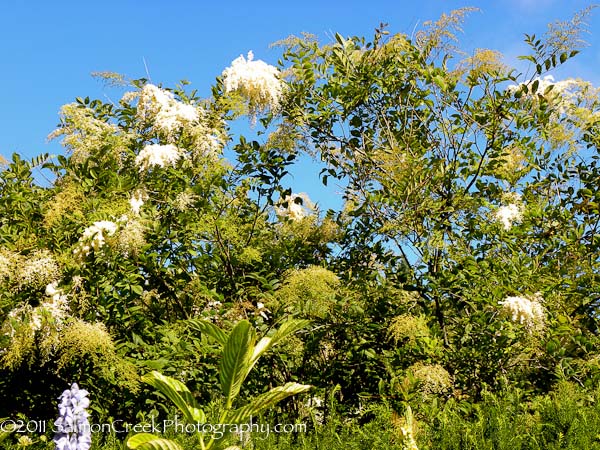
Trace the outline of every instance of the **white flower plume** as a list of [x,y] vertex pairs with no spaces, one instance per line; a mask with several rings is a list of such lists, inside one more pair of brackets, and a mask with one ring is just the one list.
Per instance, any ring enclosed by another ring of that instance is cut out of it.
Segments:
[[152,144],[144,147],[136,157],[135,162],[141,172],[142,171],[147,170],[154,166],[164,167],[168,165],[174,166],[177,161],[182,157],[182,151],[172,144],[162,145],[156,144]]
[[520,296],[509,296],[503,301],[499,302],[499,305],[502,306],[503,311],[509,315],[513,322],[517,322],[531,329],[538,327],[543,326],[545,319],[545,313],[542,304],[542,295],[538,293],[531,299]]
[[247,59],[242,55],[233,61],[231,66],[225,69],[222,74],[225,92],[238,92],[249,101],[251,112],[261,111],[269,108],[273,111],[278,110],[281,102],[283,87],[279,70],[275,67],[267,64],[260,60],[253,60],[253,54],[250,50],[247,55]]

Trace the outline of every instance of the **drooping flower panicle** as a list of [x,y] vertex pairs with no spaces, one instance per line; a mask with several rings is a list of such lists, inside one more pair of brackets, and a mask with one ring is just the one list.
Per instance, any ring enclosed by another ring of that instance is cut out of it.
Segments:
[[275,111],[279,109],[282,97],[283,86],[280,77],[280,73],[278,69],[260,60],[255,60],[252,51],[248,52],[247,59],[242,55],[233,61],[231,66],[224,70],[222,74],[225,93],[234,92],[239,92],[249,103],[251,112],[262,111],[268,109]]
[[78,245],[73,252],[74,256],[82,259],[89,255],[92,250],[97,251],[101,249],[105,244],[105,236],[110,236],[114,235],[118,228],[117,224],[111,221],[98,221],[91,226],[85,229],[79,241]]

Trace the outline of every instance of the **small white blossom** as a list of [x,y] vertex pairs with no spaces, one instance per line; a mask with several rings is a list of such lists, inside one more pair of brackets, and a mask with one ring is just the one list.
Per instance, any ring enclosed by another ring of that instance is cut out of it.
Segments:
[[156,144],[152,144],[144,147],[136,157],[135,162],[140,171],[148,170],[153,166],[157,166],[164,167],[168,165],[174,166],[177,161],[182,157],[182,151],[172,144],[162,145]]
[[498,208],[494,214],[496,219],[503,224],[505,230],[509,230],[515,222],[520,222],[523,217],[523,206],[521,200],[521,196],[517,193],[512,193],[504,196],[509,203]]
[[173,202],[174,208],[181,212],[185,211],[197,200],[197,196],[193,192],[189,191],[183,191],[177,195]]
[[85,229],[79,241],[78,245],[73,252],[76,257],[83,258],[89,255],[91,250],[98,251],[105,245],[105,235],[110,236],[114,235],[118,228],[117,224],[111,221],[98,221],[91,226]]
[[[185,126],[199,121],[199,111],[194,105],[186,104],[176,100],[174,95],[170,92],[159,88],[151,84],[146,84],[137,96],[139,99],[137,107],[137,118],[143,122],[150,122],[155,131],[172,141],[176,137],[175,133],[181,131]],[[135,95],[128,93],[121,100],[127,103],[133,99]]]
[[544,309],[541,303],[542,299],[541,294],[537,293],[532,299],[520,296],[510,296],[498,304],[502,306],[503,311],[510,315],[513,322],[517,322],[531,329],[542,326],[545,320],[545,314]]
[[269,311],[262,302],[257,302],[256,308],[258,313],[264,320],[268,320],[268,313],[270,313],[270,309]]
[[207,308],[212,309],[217,309],[221,307],[222,305],[222,303],[220,301],[216,300],[212,301],[209,301],[207,304]]
[[279,206],[276,207],[276,212],[279,217],[286,217],[294,221],[298,221],[315,211],[315,206],[310,199],[307,194],[303,193],[298,194],[293,194],[284,198],[279,202]]
[[46,286],[46,295],[51,298],[43,302],[40,305],[34,312],[34,317],[40,314],[39,309],[42,309],[49,313],[53,320],[59,325],[68,314],[68,308],[67,297],[62,290],[58,289],[58,282],[54,282]]
[[225,93],[232,92],[237,92],[247,99],[252,112],[260,111],[269,108],[273,111],[278,110],[281,102],[283,87],[280,77],[280,72],[276,67],[269,65],[260,60],[254,61],[252,51],[248,52],[247,59],[242,55],[233,61],[231,66],[224,70],[222,74]]
[[143,206],[144,202],[144,197],[145,197],[142,193],[138,192],[137,192],[130,198],[129,203],[132,211],[135,215],[139,215],[140,213],[141,207]]

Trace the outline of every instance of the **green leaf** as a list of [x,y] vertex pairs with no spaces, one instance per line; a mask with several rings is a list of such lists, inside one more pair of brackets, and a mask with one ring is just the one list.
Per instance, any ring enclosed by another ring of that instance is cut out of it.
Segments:
[[273,406],[282,400],[290,396],[305,392],[312,388],[312,386],[290,382],[278,387],[258,396],[242,407],[228,413],[226,420],[227,423],[241,423],[247,421],[251,416],[256,415],[265,410]]
[[568,58],[569,57],[567,53],[563,53],[561,54],[559,59],[561,64],[565,62]]
[[266,336],[261,339],[256,346],[253,353],[249,370],[255,365],[259,358],[271,348],[289,336],[306,327],[311,322],[307,320],[288,320],[281,325],[270,337]]
[[132,285],[131,288],[131,290],[135,293],[139,295],[142,295],[143,293],[143,287],[139,285]]
[[233,329],[223,349],[219,372],[222,390],[227,400],[227,407],[230,407],[233,401],[238,394],[242,384],[248,373],[251,366],[251,360],[254,350],[256,335],[254,330],[248,321],[244,320],[238,323]]
[[166,366],[170,364],[170,361],[165,358],[160,358],[158,359],[145,361],[143,362],[146,367],[153,370],[160,370],[162,369]]
[[157,389],[173,402],[184,415],[189,422],[205,422],[205,415],[203,411],[197,408],[195,399],[187,387],[181,382],[170,377],[163,375],[156,371],[154,371],[142,377],[142,381],[146,382]]
[[197,330],[211,337],[218,342],[221,346],[225,346],[227,340],[227,336],[225,332],[221,329],[212,323],[207,321],[201,320],[189,320],[188,323],[192,328]]
[[181,446],[174,441],[158,437],[152,434],[146,433],[141,433],[130,437],[127,441],[127,446],[129,449],[150,450],[184,450]]

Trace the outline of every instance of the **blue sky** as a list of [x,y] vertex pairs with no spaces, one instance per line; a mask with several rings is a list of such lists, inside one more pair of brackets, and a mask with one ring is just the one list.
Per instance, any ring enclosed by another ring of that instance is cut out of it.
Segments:
[[[462,6],[475,6],[482,10],[470,15],[465,24],[461,41],[463,49],[492,48],[507,54],[507,62],[514,63],[516,56],[526,51],[522,41],[523,33],[543,34],[549,21],[570,18],[574,12],[589,5],[588,1],[574,0],[435,1],[369,0],[306,0],[301,2],[267,1],[260,2],[183,0],[112,0],[94,1],[1,0],[0,5],[0,54],[4,57],[0,75],[0,154],[8,158],[15,151],[28,157],[44,152],[57,153],[63,151],[57,143],[46,143],[46,137],[58,122],[57,112],[62,104],[70,102],[78,95],[105,99],[114,95],[89,75],[95,71],[115,71],[132,78],[146,77],[145,61],[152,82],[172,86],[180,79],[186,79],[203,94],[208,94],[211,83],[233,59],[252,49],[256,58],[275,64],[279,50],[269,48],[270,43],[303,31],[317,35],[322,42],[329,41],[335,32],[345,35],[371,35],[380,22],[388,22],[390,31],[410,33],[424,21],[437,18],[440,14]],[[593,13],[589,23],[590,34],[585,37],[591,45],[557,76],[577,76],[600,84],[600,8]],[[297,173],[293,184],[305,184],[307,180],[302,173]],[[311,192],[311,186],[300,186],[296,190]]]

